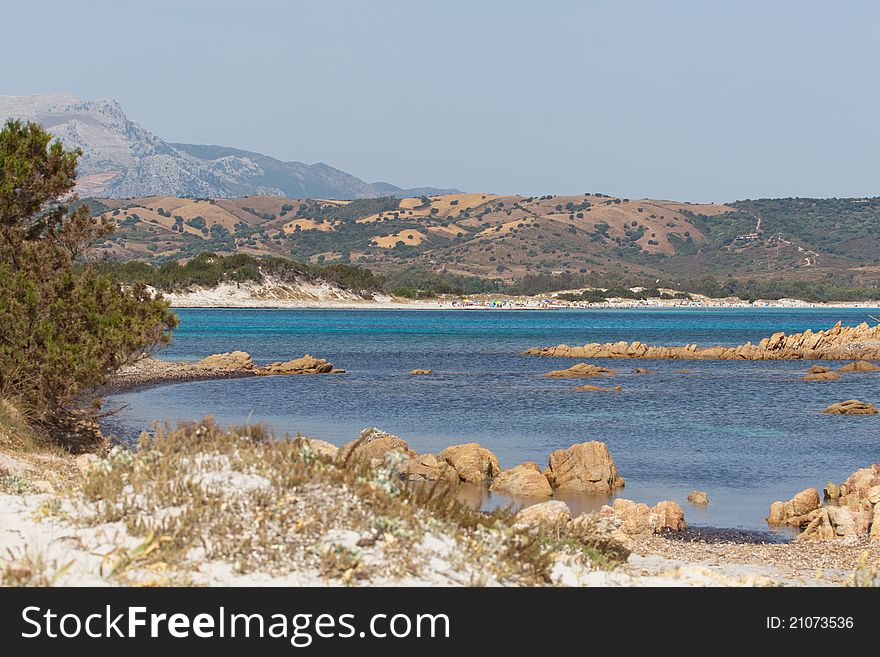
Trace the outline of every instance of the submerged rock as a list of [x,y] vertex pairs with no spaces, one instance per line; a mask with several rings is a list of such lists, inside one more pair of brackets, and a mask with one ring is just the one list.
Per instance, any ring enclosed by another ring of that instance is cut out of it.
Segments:
[[433,371],[429,369],[414,369],[409,372],[410,375],[428,375],[433,374]]
[[551,371],[544,375],[547,378],[584,378],[597,377],[607,375],[615,375],[616,371],[606,368],[588,363],[579,363],[567,369]]
[[548,466],[544,473],[553,488],[562,491],[601,493],[608,494],[625,485],[624,478],[619,475],[615,464],[605,444],[596,440],[573,445],[566,449],[553,451],[550,455]]
[[578,391],[599,392],[618,392],[623,390],[622,386],[607,387],[603,387],[592,385],[581,385],[583,386],[578,386],[574,389]]
[[834,371],[829,367],[817,365],[813,365],[809,369],[807,374],[801,379],[804,381],[829,381],[838,380],[840,377],[838,373]]
[[880,367],[869,361],[863,360],[859,360],[848,364],[840,368],[839,372],[867,372],[880,371]]
[[500,472],[495,478],[490,487],[490,491],[519,496],[534,497],[551,497],[553,491],[548,479],[541,471],[538,465],[533,462],[525,462],[511,469]]
[[878,414],[878,410],[872,404],[853,399],[833,404],[824,410],[823,412],[827,414],[862,415]]
[[447,447],[438,455],[455,470],[462,481],[473,483],[482,483],[496,476],[501,470],[497,457],[489,450],[476,443],[470,443]]

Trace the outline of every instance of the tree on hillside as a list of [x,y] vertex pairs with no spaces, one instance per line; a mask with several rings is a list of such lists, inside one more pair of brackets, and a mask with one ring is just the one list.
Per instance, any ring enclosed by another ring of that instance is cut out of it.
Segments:
[[142,284],[125,289],[80,261],[85,248],[112,232],[111,224],[92,217],[87,205],[72,206],[79,150],[66,150],[39,125],[10,120],[0,132],[0,395],[19,404],[30,418],[48,434],[72,448],[81,448],[97,438],[94,419],[97,408],[79,409],[76,402],[83,392],[103,385],[116,369],[170,340],[167,331],[178,323],[164,299],[153,299]]

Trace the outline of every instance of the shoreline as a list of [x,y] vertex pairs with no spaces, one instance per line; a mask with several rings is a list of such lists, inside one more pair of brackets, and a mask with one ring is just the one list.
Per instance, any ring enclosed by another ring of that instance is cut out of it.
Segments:
[[548,311],[557,310],[730,310],[765,309],[779,310],[818,309],[860,309],[880,311],[880,300],[868,302],[744,302],[698,302],[676,303],[660,301],[656,302],[550,303],[504,303],[495,306],[490,303],[468,304],[446,301],[380,302],[298,301],[282,301],[277,299],[269,301],[232,301],[221,303],[183,303],[177,302],[170,304],[173,310],[205,309],[230,310],[416,310],[420,311],[455,310],[463,311],[496,310]]

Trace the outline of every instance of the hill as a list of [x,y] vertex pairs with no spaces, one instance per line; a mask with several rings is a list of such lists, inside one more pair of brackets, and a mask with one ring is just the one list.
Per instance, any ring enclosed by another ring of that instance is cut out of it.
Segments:
[[188,259],[202,252],[286,257],[318,265],[341,262],[361,265],[393,279],[403,270],[423,288],[442,280],[470,278],[492,282],[499,289],[530,276],[563,277],[556,289],[589,283],[590,278],[609,277],[613,281],[687,283],[691,290],[712,293],[711,284],[736,292],[751,285],[798,281],[802,285],[845,288],[876,287],[880,281],[880,199],[769,199],[718,205],[619,198],[598,194],[534,197],[457,194],[404,198],[384,197],[346,201],[283,198],[262,196],[234,199],[189,199],[170,196],[91,201],[94,212],[117,224],[117,232],[95,248],[95,257],[119,261]]
[[387,195],[405,196],[455,191],[430,188],[405,190],[385,182],[369,183],[325,164],[305,164],[301,162],[285,162],[257,153],[226,147],[167,143],[154,135],[126,116],[119,104],[112,100],[83,100],[67,94],[38,94],[29,96],[0,96],[0,121],[17,118],[39,122],[68,147],[82,148],[77,190],[83,195],[123,198],[155,194],[225,198],[262,194],[266,195],[349,199]]

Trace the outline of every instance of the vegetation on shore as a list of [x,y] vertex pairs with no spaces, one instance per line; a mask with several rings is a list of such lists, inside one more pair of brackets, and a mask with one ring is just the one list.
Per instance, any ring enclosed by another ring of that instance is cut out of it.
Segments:
[[111,232],[112,226],[93,217],[86,206],[70,209],[79,151],[67,151],[37,124],[8,121],[0,132],[0,397],[13,401],[33,426],[75,449],[98,438],[93,421],[97,409],[80,409],[76,401],[81,392],[102,385],[116,368],[169,341],[167,332],[177,321],[162,299],[153,299],[141,285],[124,288],[90,266],[75,266],[86,247]]

